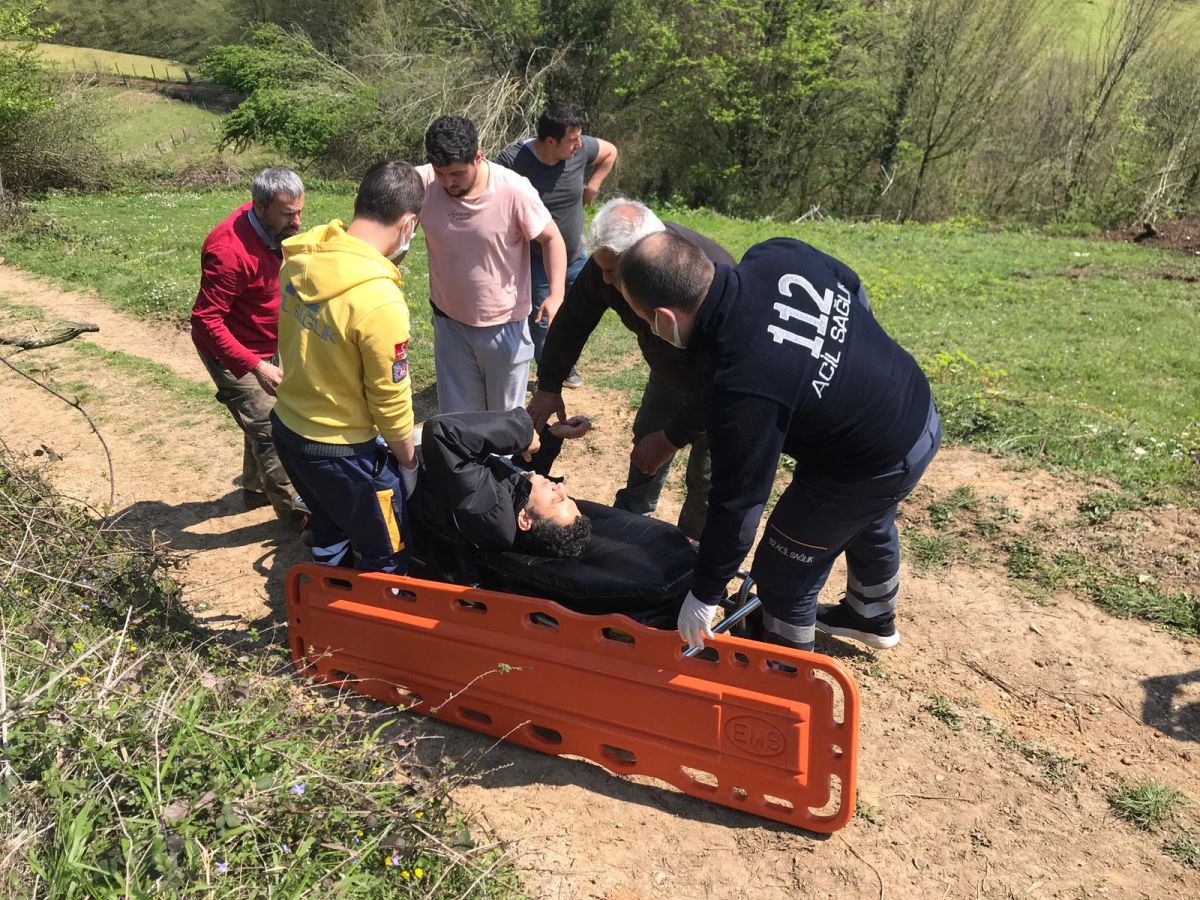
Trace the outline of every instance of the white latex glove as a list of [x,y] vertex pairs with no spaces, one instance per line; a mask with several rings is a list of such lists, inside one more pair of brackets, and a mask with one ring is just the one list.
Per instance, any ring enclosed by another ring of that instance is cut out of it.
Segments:
[[718,608],[717,604],[707,604],[699,600],[689,591],[678,617],[677,626],[680,635],[693,650],[702,650],[704,646],[704,637],[713,638],[711,624]]
[[399,464],[399,469],[405,491],[405,499],[411,498],[417,485],[418,477],[418,466],[414,465],[411,469]]

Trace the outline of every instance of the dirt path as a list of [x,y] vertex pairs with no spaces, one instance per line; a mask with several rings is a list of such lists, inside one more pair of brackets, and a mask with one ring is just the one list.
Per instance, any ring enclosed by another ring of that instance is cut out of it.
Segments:
[[[487,752],[478,781],[458,791],[457,803],[494,836],[511,844],[530,895],[537,898],[786,897],[1200,897],[1200,874],[1163,855],[1161,843],[1180,829],[1147,834],[1113,817],[1104,798],[1121,780],[1152,777],[1181,789],[1200,805],[1200,642],[1173,637],[1137,620],[1116,620],[1086,599],[1067,592],[1036,602],[986,553],[920,577],[907,572],[900,617],[904,640],[896,650],[878,655],[826,644],[852,667],[863,691],[859,817],[828,841],[691,799],[665,787],[621,779],[585,762],[552,758],[504,744]],[[118,508],[128,524],[190,553],[180,575],[190,605],[215,628],[262,628],[278,619],[282,575],[304,555],[295,537],[274,522],[268,510],[244,511],[232,480],[240,464],[240,438],[217,405],[183,401],[148,381],[80,357],[69,345],[36,352],[36,363],[47,378],[87,384],[87,406],[114,452]],[[1003,460],[961,449],[943,451],[905,514],[913,524],[928,501],[964,484],[1006,506],[1029,534],[1057,541],[1092,483],[1007,468]],[[5,369],[0,372],[0,437],[16,452],[30,452],[45,443],[63,460],[42,463],[65,493],[99,504],[108,498],[104,459],[80,415]],[[186,335],[114,313],[96,298],[56,290],[7,267],[0,267],[0,298],[41,308],[50,317],[96,321],[102,331],[83,339],[168,366],[181,378],[205,382]],[[1108,525],[1128,563],[1195,591],[1200,572],[1195,553],[1200,521],[1193,509],[1130,514]],[[573,408],[591,415],[598,428],[563,458],[573,493],[606,500],[624,476],[630,409],[586,386],[567,397]],[[492,743],[471,733],[434,724],[446,755],[475,758]],[[927,712],[934,695],[946,698],[960,718],[957,730]],[[845,576],[835,570],[831,593]],[[662,513],[678,509],[672,497]]]

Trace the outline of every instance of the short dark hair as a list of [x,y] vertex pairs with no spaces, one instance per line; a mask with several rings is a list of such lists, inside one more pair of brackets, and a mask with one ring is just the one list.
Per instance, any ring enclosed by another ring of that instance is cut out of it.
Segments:
[[369,168],[363,177],[354,201],[354,218],[374,221],[386,225],[395,224],[406,212],[419,213],[423,202],[425,191],[422,179],[411,164],[398,160],[382,160]]
[[538,118],[536,129],[536,136],[538,140],[545,140],[549,138],[561,140],[569,128],[584,128],[585,118],[573,107],[564,103],[552,102],[545,109]]
[[697,246],[673,233],[663,231],[644,237],[620,255],[617,277],[629,299],[644,313],[662,307],[694,312],[702,302],[712,281],[714,265]]
[[514,546],[520,552],[532,555],[560,558],[572,558],[581,555],[587,547],[590,541],[592,526],[590,519],[582,513],[569,525],[560,525],[526,508],[526,512],[533,520],[533,526],[525,531],[517,530]]
[[426,131],[424,140],[428,163],[437,166],[446,166],[457,163],[474,161],[479,147],[477,130],[470,120],[457,116],[443,116],[433,122]]

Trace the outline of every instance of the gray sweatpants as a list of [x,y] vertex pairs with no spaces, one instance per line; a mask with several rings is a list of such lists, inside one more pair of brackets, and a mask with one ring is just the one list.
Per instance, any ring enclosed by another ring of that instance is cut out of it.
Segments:
[[436,313],[432,318],[439,413],[471,411],[505,411],[524,406],[530,366],[534,350],[526,319],[501,325],[478,327],[466,325]]

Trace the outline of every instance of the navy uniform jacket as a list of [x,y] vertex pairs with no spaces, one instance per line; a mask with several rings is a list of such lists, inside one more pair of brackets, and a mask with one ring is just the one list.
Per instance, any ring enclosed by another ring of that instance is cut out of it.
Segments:
[[886,334],[869,309],[859,277],[843,263],[800,241],[778,238],[751,247],[737,267],[716,266],[713,284],[698,310],[686,350],[704,379],[706,425],[712,455],[712,491],[692,591],[700,600],[715,602],[749,550],[773,483],[780,453],[791,455],[799,470],[846,483],[868,478],[900,462],[920,436],[929,412],[930,388],[915,359]]

